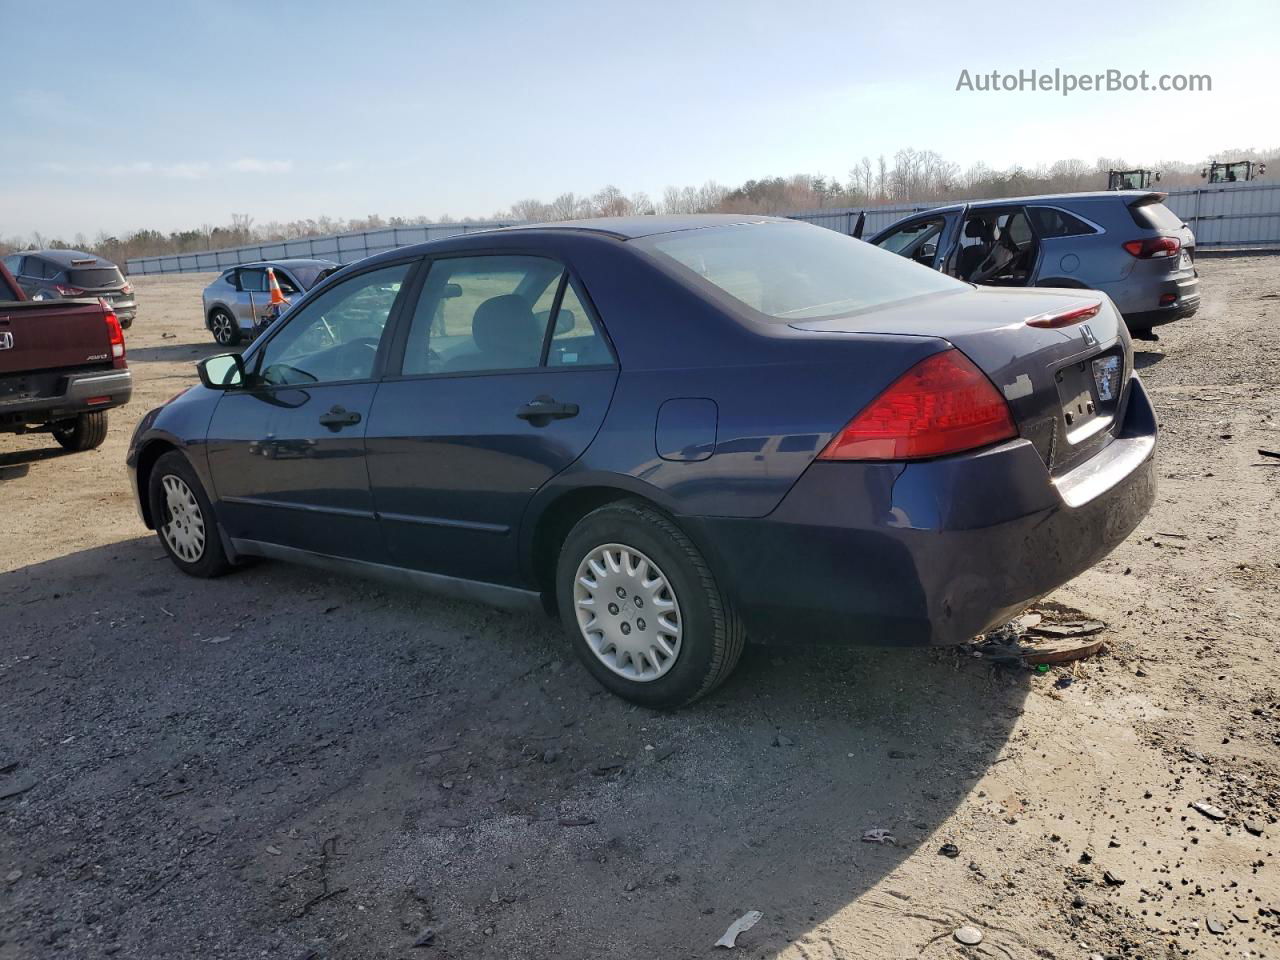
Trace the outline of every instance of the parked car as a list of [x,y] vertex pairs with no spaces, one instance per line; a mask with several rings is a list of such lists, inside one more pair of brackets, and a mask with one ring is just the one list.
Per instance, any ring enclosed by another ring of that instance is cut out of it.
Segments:
[[267,267],[272,268],[285,297],[293,297],[310,289],[323,279],[340,268],[341,264],[321,259],[290,259],[241,265],[226,270],[203,291],[203,309],[206,325],[216,342],[225,346],[237,345],[242,339],[252,338],[262,326],[263,317],[270,313],[270,292],[268,286]]
[[133,378],[127,366],[124,338],[117,316],[98,298],[30,300],[4,264],[0,264],[0,433],[51,432],[58,443],[69,450],[84,451],[101,445],[107,434],[109,409],[129,402]]
[[868,242],[965,281],[1004,287],[1034,286],[1093,289],[1105,292],[1120,310],[1130,330],[1139,337],[1149,335],[1153,327],[1195,314],[1200,302],[1198,274],[1194,264],[1195,236],[1188,226],[1163,203],[1167,193],[1121,190],[979,201],[946,206],[908,217],[879,232]]
[[123,275],[117,265],[106,259],[81,251],[54,249],[17,253],[3,258],[3,264],[15,278],[30,300],[42,300],[91,297],[106,300],[123,329],[128,329],[137,315],[136,300],[133,286]]
[[126,458],[143,518],[181,571],[208,578],[251,556],[296,560],[513,607],[558,609],[574,647],[592,674],[614,693],[651,707],[684,704],[717,687],[735,665],[745,638],[905,645],[963,643],[1090,566],[1128,536],[1153,501],[1156,424],[1120,315],[1106,296],[1069,290],[975,288],[830,230],[774,218],[645,216],[522,227],[449,238],[373,256],[320,283],[242,354],[217,355],[198,364],[202,383],[141,419]]

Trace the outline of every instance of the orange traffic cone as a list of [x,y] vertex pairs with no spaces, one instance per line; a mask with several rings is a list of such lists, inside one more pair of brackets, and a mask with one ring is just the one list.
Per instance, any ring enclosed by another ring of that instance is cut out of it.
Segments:
[[284,296],[273,269],[269,266],[266,270],[269,284],[270,304],[274,306],[288,305],[289,301]]

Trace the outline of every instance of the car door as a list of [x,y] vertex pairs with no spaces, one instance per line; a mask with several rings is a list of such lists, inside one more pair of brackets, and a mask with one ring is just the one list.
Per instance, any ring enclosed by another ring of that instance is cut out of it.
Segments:
[[412,308],[405,307],[388,377],[376,396],[367,436],[370,483],[391,560],[397,565],[461,578],[506,584],[518,584],[516,541],[522,514],[536,490],[580,456],[601,426],[618,376],[615,359],[583,286],[560,261],[538,256],[498,254],[439,258],[430,264]]
[[257,308],[266,302],[267,284],[265,267],[244,267],[238,271],[238,290],[236,295],[235,310],[237,321],[243,330],[253,330],[258,319]]
[[230,537],[375,562],[384,560],[385,549],[374,515],[365,460],[365,434],[385,356],[390,320],[400,301],[413,260],[364,270],[303,304],[264,341],[246,354],[247,385],[224,392],[211,419],[205,446],[222,525]]
[[935,269],[942,269],[948,251],[953,241],[960,215],[955,212],[931,212],[892,227],[873,238],[870,242],[877,246],[905,257],[925,266]]

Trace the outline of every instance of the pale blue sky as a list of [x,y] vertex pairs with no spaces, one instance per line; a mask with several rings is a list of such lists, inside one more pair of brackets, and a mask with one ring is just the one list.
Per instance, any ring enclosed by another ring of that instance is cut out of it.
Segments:
[[[972,3],[857,3],[850,0],[570,2],[389,2],[56,4],[56,17],[34,17],[38,4],[0,0],[4,68],[0,106],[0,235],[118,232],[225,223],[233,211],[249,213],[259,222],[318,216],[490,214],[522,198],[593,192],[607,183],[659,196],[664,186],[811,172],[843,177],[858,159],[908,146],[935,150],[964,167],[980,159],[994,167],[1103,156],[1200,161],[1226,146],[1277,146],[1276,50],[1280,48],[1280,2],[1111,3],[1112,15],[1090,3],[1003,4],[999,17],[980,17]],[[960,71],[1076,70],[1212,74],[1212,93],[967,93],[954,90]]]

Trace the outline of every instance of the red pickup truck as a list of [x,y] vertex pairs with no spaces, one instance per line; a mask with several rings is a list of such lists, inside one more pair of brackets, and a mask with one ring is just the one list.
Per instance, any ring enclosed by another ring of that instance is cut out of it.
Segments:
[[94,298],[29,301],[8,270],[0,263],[0,433],[50,432],[65,449],[81,451],[98,447],[107,437],[107,409],[127,403],[132,393],[132,374],[127,368],[123,332],[117,317],[105,303]]

